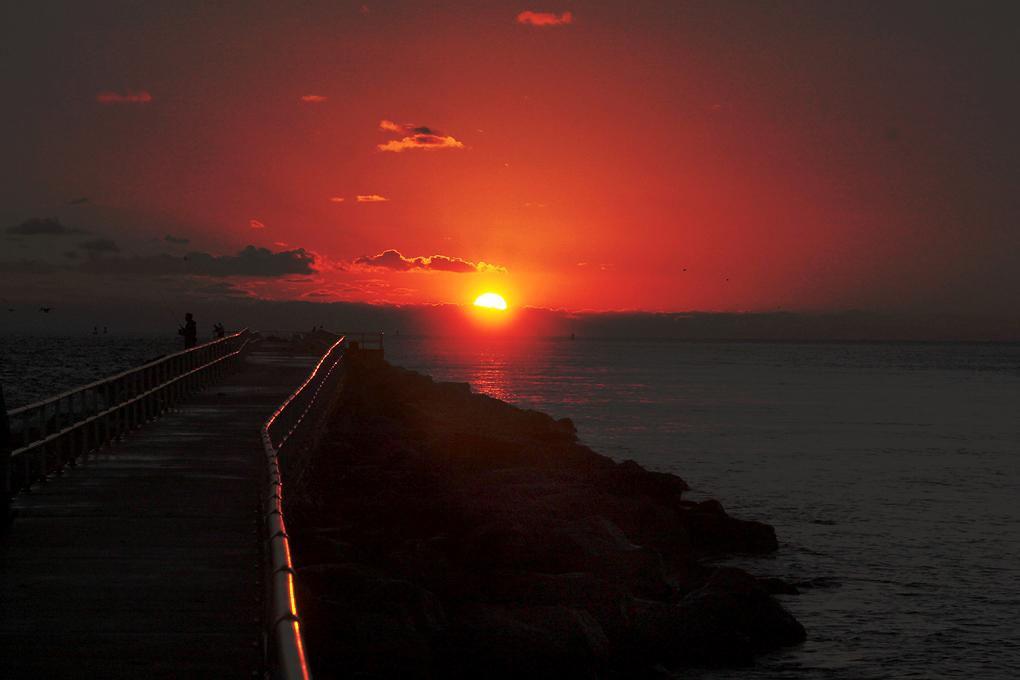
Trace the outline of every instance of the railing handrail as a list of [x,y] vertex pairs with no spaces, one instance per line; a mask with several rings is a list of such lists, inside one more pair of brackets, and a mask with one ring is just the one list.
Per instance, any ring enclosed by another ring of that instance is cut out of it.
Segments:
[[[326,350],[304,382],[288,396],[286,400],[278,407],[262,426],[262,431],[263,435],[268,437],[269,429],[282,413],[305,388],[310,384],[329,355],[344,342],[346,336],[340,335],[337,341]],[[278,447],[274,446],[270,438],[269,443],[275,451]]]
[[[164,381],[140,393],[71,423],[62,428],[13,450],[9,453],[12,459],[30,451],[49,444],[68,434],[132,405],[143,401],[176,382],[182,382],[218,363],[223,362],[243,352],[250,340],[250,335],[244,341],[239,348]],[[58,401],[70,395],[76,394],[78,389],[53,398]],[[123,373],[109,380],[118,379],[124,375]],[[37,403],[44,405],[50,403],[47,401]],[[232,336],[242,336],[243,331]],[[204,343],[205,348],[214,343]],[[100,381],[94,385],[101,385],[104,381]],[[19,415],[12,411],[8,411],[12,415]],[[185,353],[179,352],[172,356]],[[92,389],[88,387],[80,390]]]
[[4,494],[9,495],[28,490],[37,483],[44,482],[50,474],[59,474],[65,466],[77,464],[78,459],[122,439],[126,433],[158,417],[190,394],[206,386],[240,360],[255,335],[246,329],[224,338],[147,362],[143,365],[4,413],[14,437],[4,443],[7,469],[0,482]]
[[325,380],[337,365],[339,359],[330,367],[311,400],[278,444],[274,444],[270,429],[281,415],[316,378],[325,363],[338,349],[342,350],[345,336],[341,335],[324,353],[303,383],[270,415],[261,428],[261,434],[269,475],[269,490],[265,512],[266,533],[268,544],[270,575],[268,581],[271,622],[267,626],[279,665],[280,676],[285,680],[310,680],[311,676],[304,645],[294,590],[294,568],[291,556],[289,540],[283,518],[282,479],[279,463],[279,447],[283,446],[311,409]]
[[97,388],[107,383],[121,379],[135,373],[142,371],[192,352],[211,347],[216,344],[239,338],[250,331],[246,328],[230,335],[207,342],[200,345],[159,357],[146,363],[74,388],[29,404],[7,410],[8,416],[15,416],[25,412],[41,408],[84,391]]

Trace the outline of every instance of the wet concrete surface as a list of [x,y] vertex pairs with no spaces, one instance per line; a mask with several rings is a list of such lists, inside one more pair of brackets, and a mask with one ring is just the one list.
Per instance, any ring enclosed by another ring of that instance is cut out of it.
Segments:
[[262,673],[262,583],[258,506],[265,471],[259,431],[262,422],[303,380],[319,357],[291,354],[286,347],[261,345],[250,354],[243,367],[117,443],[15,500],[18,516],[7,539],[0,538],[0,678],[252,678]]

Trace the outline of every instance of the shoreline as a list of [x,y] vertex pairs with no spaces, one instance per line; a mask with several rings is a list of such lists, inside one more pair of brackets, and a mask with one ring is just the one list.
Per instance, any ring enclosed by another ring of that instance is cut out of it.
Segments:
[[674,475],[647,471],[633,461],[616,462],[579,443],[572,423],[471,392],[466,383],[446,383],[351,352],[346,383],[318,446],[298,460],[284,461],[288,521],[298,576],[298,599],[313,668],[319,678],[362,672],[367,677],[568,677],[605,678],[652,673],[694,665],[744,665],[757,654],[804,641],[806,631],[772,596],[797,589],[776,578],[759,579],[738,568],[711,566],[705,559],[739,553],[768,554],[779,547],[771,525],[730,517],[716,500],[693,502],[682,498],[688,484]]

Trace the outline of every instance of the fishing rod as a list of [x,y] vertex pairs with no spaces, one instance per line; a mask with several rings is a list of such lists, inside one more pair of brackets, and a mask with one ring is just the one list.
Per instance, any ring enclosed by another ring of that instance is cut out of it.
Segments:
[[170,314],[179,328],[183,328],[179,320],[178,316],[173,310],[168,303],[161,289],[157,289],[158,294],[162,305],[166,311]]

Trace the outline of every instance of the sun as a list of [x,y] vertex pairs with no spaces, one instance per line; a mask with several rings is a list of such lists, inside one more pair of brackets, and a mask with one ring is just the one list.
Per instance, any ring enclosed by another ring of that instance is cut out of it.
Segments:
[[478,296],[473,303],[473,306],[499,310],[507,310],[507,304],[505,300],[501,295],[492,292],[488,292]]

